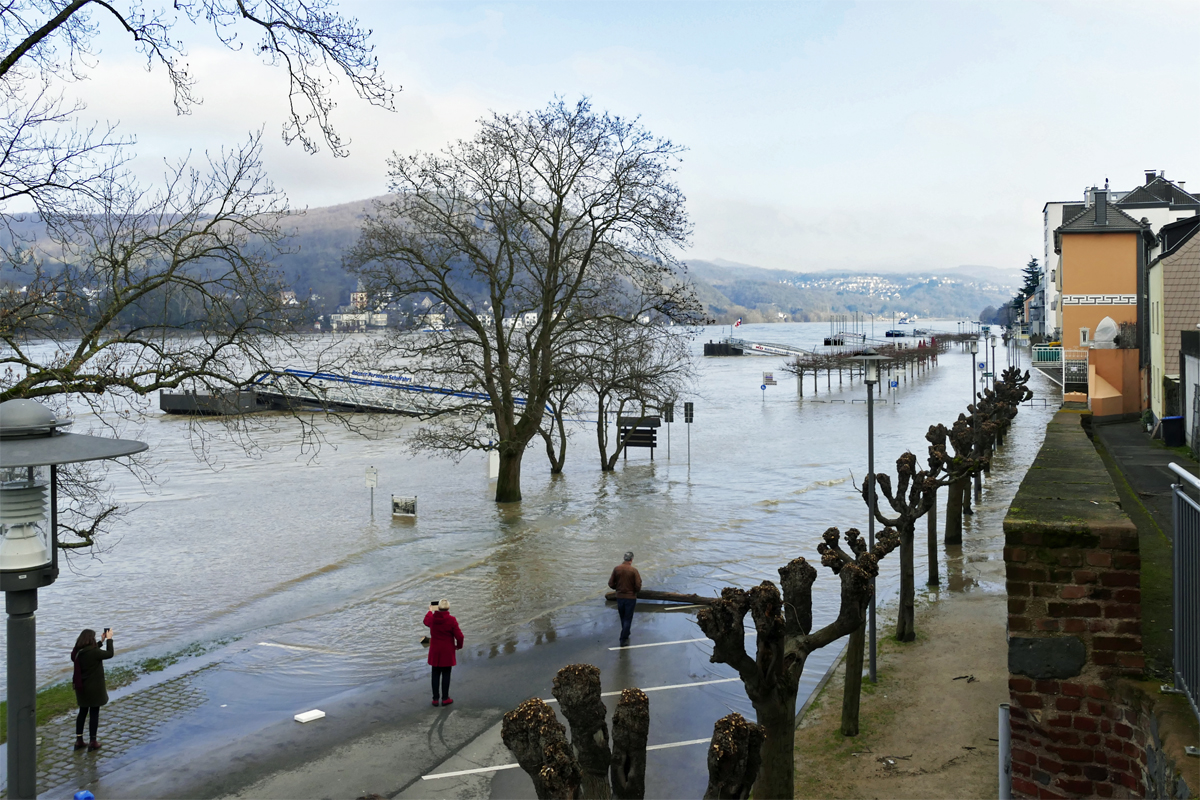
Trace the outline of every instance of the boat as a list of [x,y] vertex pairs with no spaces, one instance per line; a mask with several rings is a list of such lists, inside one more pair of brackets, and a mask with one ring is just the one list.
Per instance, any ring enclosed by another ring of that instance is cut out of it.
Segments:
[[897,329],[890,329],[885,332],[885,337],[894,338],[905,337],[909,334],[905,331]]

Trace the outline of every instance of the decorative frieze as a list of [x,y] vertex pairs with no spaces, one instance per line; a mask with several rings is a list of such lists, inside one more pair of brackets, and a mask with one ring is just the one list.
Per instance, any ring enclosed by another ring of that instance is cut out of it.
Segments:
[[1136,305],[1136,294],[1102,294],[1096,295],[1074,294],[1063,294],[1062,299],[1063,305]]

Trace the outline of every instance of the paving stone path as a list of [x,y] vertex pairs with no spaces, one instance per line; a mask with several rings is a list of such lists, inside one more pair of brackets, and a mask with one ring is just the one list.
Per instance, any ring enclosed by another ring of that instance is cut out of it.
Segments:
[[142,691],[136,691],[103,707],[100,714],[99,740],[103,747],[97,752],[75,751],[75,713],[53,720],[38,728],[38,783],[39,793],[69,784],[76,788],[86,787],[114,768],[123,755],[132,749],[160,738],[160,731],[169,722],[203,702],[204,692],[193,683],[200,671],[186,674]]

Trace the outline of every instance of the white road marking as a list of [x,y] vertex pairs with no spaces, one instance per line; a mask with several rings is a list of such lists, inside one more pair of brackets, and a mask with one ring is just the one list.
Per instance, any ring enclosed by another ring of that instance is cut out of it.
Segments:
[[710,640],[706,637],[691,639],[651,643],[645,644],[608,647],[609,651],[625,650],[663,646],[706,641]]
[[[424,775],[421,780],[431,780],[494,772],[508,769],[519,768],[518,763],[500,765]],[[708,744],[712,739],[704,738],[647,746],[646,751],[658,750],[700,744]]]
[[[692,639],[650,643],[645,644],[611,647],[607,648],[611,651],[627,650],[663,646],[690,643],[712,641],[707,637],[701,637]],[[746,638],[750,638],[756,636],[756,632],[750,632],[746,634]]]
[[[741,679],[736,677],[735,678],[719,679],[704,681],[666,685],[654,687],[634,687],[639,689],[644,692],[652,692],[656,691],[677,689],[716,684],[735,682]],[[601,693],[601,697],[619,696],[623,690],[615,690]],[[552,698],[542,701],[548,704],[557,703],[557,699]]]
[[316,652],[325,654],[338,655],[343,654],[338,651],[309,646],[289,645],[272,642],[259,642],[257,646],[264,646],[303,652]]

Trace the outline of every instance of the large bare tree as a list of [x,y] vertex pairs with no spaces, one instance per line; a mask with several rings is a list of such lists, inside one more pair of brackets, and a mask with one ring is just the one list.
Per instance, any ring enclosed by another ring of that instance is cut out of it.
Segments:
[[[483,395],[475,407],[494,421],[500,459],[496,501],[521,500],[521,464],[526,448],[542,427],[565,345],[573,344],[580,329],[600,321],[659,324],[698,321],[700,308],[674,255],[690,233],[683,195],[671,179],[681,148],[648,132],[637,121],[594,112],[586,98],[571,106],[558,99],[542,110],[519,114],[495,114],[483,120],[474,138],[447,146],[441,153],[393,157],[390,162],[391,199],[379,203],[347,262],[376,295],[431,297],[445,308],[445,328],[420,336],[398,336],[392,343],[392,357],[426,380],[455,392]],[[459,425],[428,425],[415,439],[416,446],[454,453],[487,446],[476,427]]]

